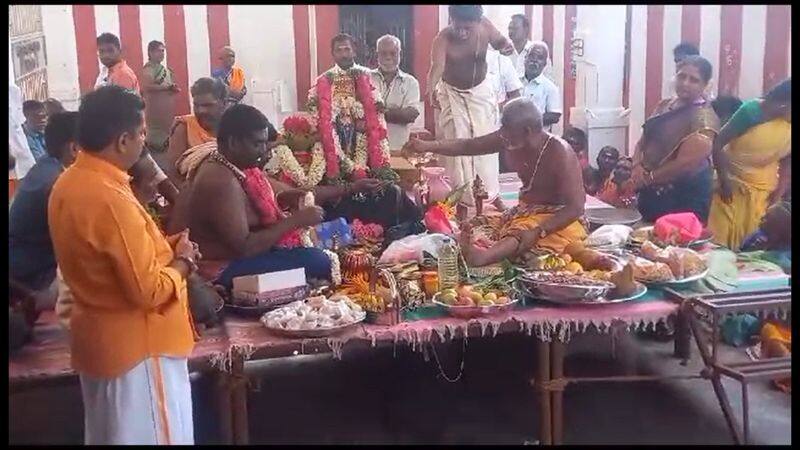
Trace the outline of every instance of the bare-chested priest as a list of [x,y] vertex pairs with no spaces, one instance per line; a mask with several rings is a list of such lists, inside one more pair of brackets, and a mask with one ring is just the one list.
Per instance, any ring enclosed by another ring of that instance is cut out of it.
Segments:
[[[454,139],[473,138],[491,133],[497,129],[497,103],[491,80],[487,79],[486,53],[489,45],[504,55],[512,55],[513,49],[511,42],[498,31],[485,16],[480,5],[449,5],[449,12],[452,23],[438,33],[432,44],[431,67],[428,77],[427,94],[431,104],[440,109],[437,133],[437,138]],[[477,156],[459,156],[442,158],[442,163],[455,187],[468,183],[468,190],[462,198],[462,205],[473,205],[472,183],[476,175],[480,175],[488,194],[488,200],[500,209],[504,209],[499,194],[499,158],[496,153]]]
[[319,206],[305,207],[286,217],[278,205],[276,196],[262,169],[277,138],[277,132],[262,113],[252,106],[240,105],[231,106],[222,116],[217,129],[217,148],[201,163],[192,181],[182,190],[167,231],[189,228],[193,240],[198,244],[203,257],[205,269],[201,274],[228,289],[232,288],[232,278],[304,267],[307,279],[330,279],[331,264],[328,255],[319,249],[301,247],[302,240],[298,230],[321,223],[324,213]]
[[536,248],[560,252],[570,243],[584,240],[587,232],[579,220],[584,214],[585,196],[580,165],[574,152],[563,140],[543,130],[542,115],[530,99],[518,98],[506,104],[503,110],[500,130],[474,139],[456,139],[440,141],[423,141],[412,138],[403,150],[410,153],[433,153],[450,156],[463,155],[484,155],[503,149],[504,155],[523,182],[519,195],[519,205],[507,211],[504,215],[487,218],[493,231],[486,236],[473,236],[469,229],[461,235],[462,249],[467,263],[474,266],[483,266],[514,258]]

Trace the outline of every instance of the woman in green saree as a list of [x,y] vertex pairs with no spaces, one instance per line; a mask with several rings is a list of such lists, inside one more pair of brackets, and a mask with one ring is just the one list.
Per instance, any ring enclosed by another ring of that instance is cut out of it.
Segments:
[[148,62],[143,66],[141,87],[145,103],[145,117],[147,134],[146,143],[153,151],[160,152],[165,149],[171,126],[174,120],[175,112],[175,94],[180,91],[174,80],[174,75],[171,69],[167,68],[163,63],[165,55],[165,45],[159,41],[151,41],[148,45]]

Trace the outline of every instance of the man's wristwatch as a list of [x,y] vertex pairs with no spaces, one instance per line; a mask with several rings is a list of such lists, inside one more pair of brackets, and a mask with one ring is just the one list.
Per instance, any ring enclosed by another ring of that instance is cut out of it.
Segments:
[[198,269],[198,267],[196,263],[193,258],[186,256],[177,256],[176,259],[185,262],[188,266],[190,270],[190,273],[195,273]]

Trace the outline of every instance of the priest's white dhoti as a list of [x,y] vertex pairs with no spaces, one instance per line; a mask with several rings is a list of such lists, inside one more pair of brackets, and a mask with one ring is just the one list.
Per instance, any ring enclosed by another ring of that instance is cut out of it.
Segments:
[[[497,130],[497,107],[495,94],[490,80],[485,79],[482,83],[468,90],[458,89],[441,80],[437,86],[436,95],[441,107],[438,118],[438,130],[437,139],[467,139],[487,135]],[[454,188],[465,184],[469,186],[461,201],[463,205],[474,206],[472,186],[476,174],[480,176],[488,193],[488,202],[494,201],[499,194],[499,154],[449,157],[444,156],[440,158]]]
[[187,358],[153,357],[146,359],[121,376],[111,379],[96,379],[81,373],[80,377],[85,416],[85,444],[130,445],[194,445],[191,388],[188,373]]

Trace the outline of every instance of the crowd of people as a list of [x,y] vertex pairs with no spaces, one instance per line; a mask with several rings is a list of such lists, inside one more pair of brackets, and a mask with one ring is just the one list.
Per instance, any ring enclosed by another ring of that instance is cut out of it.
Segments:
[[[586,132],[568,125],[560,138],[549,131],[563,118],[559,89],[544,73],[550,50],[544,42],[530,42],[530,21],[523,15],[512,16],[506,37],[484,16],[479,5],[451,5],[451,22],[434,39],[425,97],[438,111],[435,142],[410,137],[411,126],[420,114],[420,84],[414,76],[400,70],[401,40],[386,34],[375,42],[379,67],[371,69],[355,65],[355,40],[343,33],[330,42],[335,66],[319,76],[308,97],[317,140],[295,155],[278,152],[291,136],[281,134],[258,109],[244,104],[247,81],[231,47],[219,49],[220,68],[190,84],[192,114],[175,116],[175,94],[181,91],[173,71],[164,65],[165,45],[157,40],[147,44],[148,59],[139,76],[124,60],[118,37],[105,32],[96,39],[102,68],[93,91],[83,96],[78,112],[67,112],[56,99],[21,101],[19,90],[10,85],[10,170],[17,174],[10,186],[9,266],[12,285],[36,299],[38,309],[53,308],[70,331],[72,363],[80,375],[86,419],[86,443],[193,443],[193,428],[187,362],[196,335],[187,292],[197,274],[229,290],[234,277],[302,267],[310,279],[331,279],[332,263],[325,251],[297,244],[300,230],[339,218],[413,230],[423,212],[397,185],[388,168],[388,150],[437,154],[455,186],[466,185],[462,208],[473,206],[473,180],[481,178],[491,204],[504,213],[496,222],[501,239],[489,248],[474,246],[468,226],[460,237],[466,261],[475,267],[496,263],[537,246],[558,252],[587,236],[582,221],[586,193],[619,208],[637,208],[648,223],[670,213],[691,211],[713,231],[716,242],[734,250],[760,248],[788,250],[790,210],[791,80],[783,81],[761,98],[743,102],[733,97],[710,98],[707,89],[713,65],[688,43],[675,48],[675,93],[652,110],[631,158],[610,145],[599,150],[595,167],[589,164]],[[500,167],[516,172],[523,183],[519,205],[507,211],[499,195]],[[364,110],[348,120],[343,97],[356,97]],[[30,332],[10,308],[10,335]],[[311,155],[310,168],[302,168],[300,153]],[[265,170],[281,154],[275,169]],[[385,124],[385,137],[374,131]],[[311,191],[313,201],[301,202]]]

